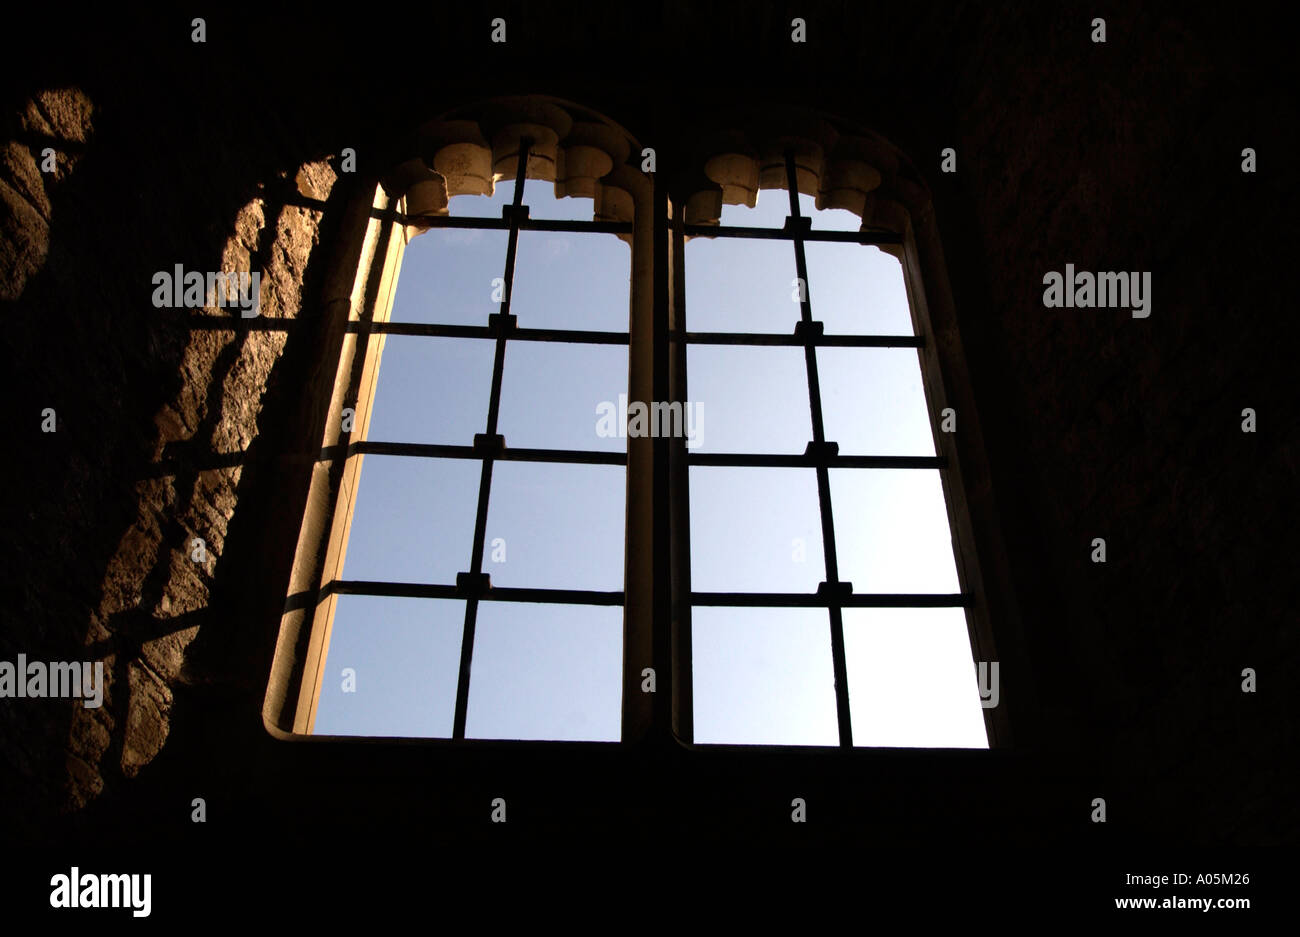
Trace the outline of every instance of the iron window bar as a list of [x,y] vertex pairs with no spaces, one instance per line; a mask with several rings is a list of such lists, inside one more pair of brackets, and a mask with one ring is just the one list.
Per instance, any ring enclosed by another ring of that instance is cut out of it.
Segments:
[[[382,322],[368,323],[357,320],[348,323],[348,332],[434,337],[447,337],[485,339],[496,339],[499,326],[493,325],[485,326],[406,322]],[[625,345],[629,343],[628,333],[607,331],[524,328],[508,325],[509,339],[522,341]]]
[[[701,225],[685,224],[680,227],[686,237],[721,237],[786,240],[792,238],[789,228],[773,228],[715,225]],[[800,237],[802,241],[855,243],[869,245],[904,243],[901,235],[895,232],[882,230],[852,231],[828,231],[809,229],[802,230]],[[791,218],[799,218],[797,208]]]
[[493,586],[489,589],[478,589],[473,581],[467,581],[455,585],[445,584],[406,583],[363,580],[333,580],[322,589],[322,598],[333,594],[440,599],[474,599],[482,601],[491,601],[550,604],[609,606],[621,606],[624,602],[624,591],[613,591],[507,587]]
[[729,332],[693,332],[672,331],[668,334],[671,340],[704,345],[791,346],[805,346],[810,340],[815,347],[904,347],[925,348],[924,339],[919,336],[849,335],[827,335],[823,334],[807,337],[800,334]]
[[810,454],[687,453],[687,465],[739,467],[777,467],[939,469],[947,468],[947,460],[941,456],[901,456],[837,455],[828,451],[820,452],[815,451]]
[[973,604],[973,598],[965,593],[859,593],[836,597],[826,591],[811,593],[695,592],[691,593],[692,604],[699,606],[730,607],[788,607],[827,608],[834,604],[844,607],[873,608],[944,607],[965,607]]
[[375,208],[371,212],[371,216],[378,219],[427,228],[449,228],[555,232],[564,233],[588,233],[633,234],[632,222],[610,221],[587,221],[572,219],[540,219],[526,216],[514,219],[485,216],[481,217],[443,216],[410,216],[396,210]]
[[[371,454],[425,458],[484,459],[484,448],[450,444],[430,444],[361,440],[341,446],[324,447],[319,453],[318,461],[328,461],[360,454]],[[549,463],[626,465],[627,458],[624,452],[583,450],[502,447],[493,452],[492,458],[498,461]]]
[[813,319],[805,249],[805,242],[841,242],[865,244],[902,244],[902,234],[877,230],[854,232],[813,231],[810,218],[801,216],[794,153],[785,152],[785,167],[790,213],[782,228],[679,224],[674,218],[669,227],[687,236],[752,238],[787,240],[793,242],[797,276],[803,287],[800,298],[800,320],[792,334],[671,331],[669,339],[686,344],[800,346],[804,348],[813,439],[802,454],[686,453],[686,466],[771,467],[811,467],[816,470],[826,578],[813,593],[689,592],[689,606],[827,608],[829,618],[839,743],[841,748],[853,747],[842,610],[846,608],[911,608],[970,607],[975,603],[972,593],[854,593],[851,582],[840,582],[829,481],[829,468],[947,469],[945,457],[840,455],[837,444],[825,439],[816,349],[820,347],[876,347],[925,348],[922,336],[824,335],[822,323]]

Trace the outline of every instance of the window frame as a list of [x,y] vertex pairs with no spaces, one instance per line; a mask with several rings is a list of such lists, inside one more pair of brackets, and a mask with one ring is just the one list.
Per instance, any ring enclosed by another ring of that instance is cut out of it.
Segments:
[[[342,566],[361,462],[367,446],[343,439],[340,416],[348,401],[372,400],[384,335],[410,330],[387,322],[399,267],[411,232],[430,227],[513,227],[512,246],[519,230],[603,230],[629,237],[632,250],[630,293],[628,399],[687,403],[686,342],[674,337],[685,308],[685,236],[722,233],[699,212],[690,186],[681,186],[682,173],[639,173],[634,159],[614,170],[634,207],[630,222],[526,222],[503,211],[503,219],[438,219],[410,208],[411,180],[390,196],[384,185],[362,185],[349,208],[336,264],[334,296],[325,302],[339,353],[320,454],[312,454],[312,480],[263,710],[263,725],[275,738],[317,742],[372,741],[441,746],[620,746],[669,739],[688,749],[786,750],[782,745],[698,745],[693,741],[690,590],[688,453],[683,438],[627,437],[622,729],[618,743],[311,735],[337,591],[325,587]],[[995,580],[1004,584],[1006,567],[982,447],[929,193],[922,183],[897,175],[874,207],[871,230],[859,236],[845,231],[824,239],[893,245],[902,265],[935,443],[941,478],[974,661],[998,661],[972,511],[978,512],[984,550],[992,556]],[[999,706],[983,709],[990,750],[1010,746],[1006,684]],[[955,400],[962,411],[962,433],[939,434],[934,415]],[[998,590],[1000,633],[1018,634],[1011,595]],[[555,168],[516,158],[514,169],[529,180],[556,179]],[[785,168],[803,195],[817,181],[787,159]],[[969,499],[959,455],[960,450],[977,472],[977,498]],[[481,597],[480,585],[465,581],[443,598]],[[354,437],[364,440],[370,417],[370,407],[356,409]],[[845,713],[837,691],[842,752],[868,753],[874,748],[843,746]],[[658,693],[640,691],[646,666],[658,673]],[[836,675],[845,673],[841,630]],[[377,341],[368,342],[367,324],[380,326]],[[358,447],[352,459],[335,457],[346,447]],[[457,724],[463,730],[463,707],[458,691]],[[496,159],[502,142],[494,140],[491,152]],[[528,135],[516,129],[515,147]],[[436,334],[412,323],[418,334]]]
[[[839,744],[841,752],[869,752],[878,746],[853,746],[842,620],[835,613],[846,607],[963,607],[974,668],[981,662],[999,662],[984,566],[992,564],[1004,584],[1006,567],[991,491],[986,488],[974,502],[965,483],[958,433],[940,433],[937,416],[959,399],[964,421],[965,456],[981,479],[989,474],[953,311],[953,301],[928,189],[900,175],[891,180],[885,197],[869,196],[859,214],[873,215],[859,232],[815,232],[799,215],[798,195],[817,196],[818,176],[799,160],[819,150],[806,139],[786,137],[778,159],[753,160],[760,164],[753,189],[785,189],[790,199],[790,217],[783,228],[753,229],[718,223],[723,195],[730,204],[741,200],[734,179],[718,182],[718,193],[684,190],[671,205],[670,296],[668,342],[670,401],[688,401],[687,349],[702,333],[690,333],[686,286],[686,237],[748,236],[794,242],[797,274],[806,283],[800,324],[786,344],[807,348],[815,372],[815,347],[860,344],[853,338],[825,336],[807,327],[811,294],[803,248],[806,241],[835,241],[878,245],[900,259],[914,335],[860,343],[868,347],[917,347],[936,456],[844,458],[817,446],[821,408],[813,403],[813,443],[802,457],[707,456],[688,452],[683,440],[670,440],[670,503],[673,514],[672,551],[673,736],[687,749],[706,751],[794,750],[827,746],[694,742],[691,608],[698,604],[740,607],[823,607],[829,609]],[[824,473],[838,462],[845,467],[938,468],[961,593],[950,595],[861,595],[843,592],[843,583],[823,582],[816,594],[697,593],[691,588],[689,468],[694,465],[786,465],[816,468],[828,571],[834,555],[833,534],[828,534],[829,488]],[[1005,688],[1000,685],[997,706],[981,705],[989,750],[1011,748],[1012,738]],[[1003,633],[1018,634],[1018,619],[1009,589],[1000,590]],[[712,156],[734,166],[747,158],[722,150]],[[979,511],[985,550],[978,547],[973,513]],[[741,344],[748,333],[728,333],[725,342]]]
[[[491,586],[482,570],[487,500],[485,494],[494,461],[567,461],[575,464],[624,464],[628,492],[648,487],[633,476],[648,471],[651,441],[629,438],[624,451],[516,450],[502,446],[499,434],[477,433],[472,448],[368,441],[370,418],[386,334],[494,338],[496,348],[489,422],[498,414],[505,340],[555,340],[625,344],[629,352],[628,393],[650,386],[649,289],[636,290],[636,282],[649,283],[649,183],[617,165],[603,176],[631,197],[590,221],[532,219],[522,204],[525,180],[537,185],[556,180],[556,134],[545,121],[557,122],[555,104],[530,107],[526,99],[512,113],[516,118],[489,151],[500,175],[514,175],[515,195],[500,217],[451,217],[444,213],[447,188],[429,204],[431,174],[422,160],[408,160],[382,181],[363,181],[350,209],[351,223],[336,265],[355,270],[347,305],[320,452],[313,458],[312,479],[263,711],[263,726],[276,738],[319,742],[358,739],[426,745],[619,746],[645,727],[647,704],[629,696],[629,685],[640,687],[640,667],[632,680],[632,665],[646,661],[650,604],[628,602],[650,578],[633,572],[649,554],[649,513],[640,511],[640,525],[633,521],[632,496],[626,499],[624,588],[616,591],[525,589]],[[624,607],[623,704],[619,742],[464,738],[476,603],[484,600]],[[420,598],[464,599],[467,604],[452,738],[345,736],[319,736],[313,733],[338,594],[398,595]],[[469,457],[484,465],[474,533],[473,566],[452,585],[385,584],[342,579],[361,466],[366,454]],[[625,334],[586,330],[519,329],[509,312],[517,238],[525,230],[618,235],[630,244],[629,327]],[[399,272],[408,241],[432,227],[508,230],[504,299],[488,326],[445,326],[389,321]],[[619,152],[618,129],[586,126],[569,153],[568,195],[585,195],[581,172],[596,145]],[[351,433],[343,432],[343,410],[354,408]],[[436,124],[464,134],[464,121]],[[343,317],[336,302],[328,314]],[[640,345],[632,335],[640,327]]]
[[[483,567],[490,492],[494,465],[503,461],[627,466],[626,454],[590,450],[510,448],[498,428],[507,341],[529,341],[629,345],[628,332],[520,328],[511,309],[519,235],[524,231],[631,235],[632,225],[626,222],[531,219],[524,199],[530,138],[520,138],[513,197],[500,218],[439,216],[413,219],[401,204],[392,222],[396,247],[381,277],[387,284],[368,319],[349,323],[349,329],[366,348],[352,437],[346,445],[344,477],[322,584],[325,600],[314,630],[322,636],[308,666],[315,674],[311,691],[299,704],[307,708],[306,733],[313,735],[338,595],[390,596],[464,601],[465,607],[451,740],[465,740],[472,660],[479,602],[493,601],[624,607],[625,590],[610,591],[492,586]],[[462,458],[478,462],[481,467],[470,568],[457,573],[455,584],[433,585],[347,579],[342,574],[365,454],[431,458]],[[384,344],[388,335],[493,340],[495,352],[486,430],[475,435],[472,446],[418,444],[369,439],[369,428]],[[507,230],[508,240],[504,264],[502,300],[486,326],[391,322],[390,318],[405,247],[416,237],[431,229]]]

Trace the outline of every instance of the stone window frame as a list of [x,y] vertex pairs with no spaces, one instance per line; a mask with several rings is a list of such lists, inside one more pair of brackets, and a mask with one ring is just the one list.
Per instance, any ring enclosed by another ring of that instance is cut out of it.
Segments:
[[[819,208],[845,208],[864,218],[862,230],[900,259],[916,336],[974,663],[999,660],[993,620],[1004,647],[1018,648],[1019,626],[983,444],[930,192],[912,163],[891,143],[868,131],[803,111],[771,110],[719,119],[718,129],[658,155],[659,172],[641,172],[642,146],[623,128],[585,108],[558,99],[528,96],[476,104],[424,125],[372,191],[364,182],[349,208],[337,250],[337,367],[321,444],[324,457],[349,444],[341,430],[342,409],[373,392],[378,359],[357,323],[386,320],[405,243],[445,214],[449,196],[488,193],[493,172],[507,177],[517,170],[519,148],[527,139],[526,179],[556,182],[556,193],[593,197],[596,222],[612,223],[631,248],[628,399],[686,402],[685,342],[674,336],[685,307],[685,241],[718,228],[722,204],[755,204],[758,189],[787,188],[789,174]],[[473,746],[621,745],[667,739],[693,750],[688,455],[684,438],[627,438],[622,727],[619,742],[471,740]],[[360,459],[316,461],[263,710],[264,727],[276,738],[320,742],[339,740],[310,734],[336,597],[321,586],[340,572]],[[1017,681],[1002,673],[998,706],[982,709],[990,748],[1009,748]],[[959,432],[940,434],[935,416],[949,406],[959,414]],[[394,738],[380,741],[432,745],[467,745],[464,739]],[[484,583],[457,582],[457,597],[481,595]],[[354,433],[364,440],[370,410],[357,408]],[[658,693],[641,692],[646,667],[658,674]],[[707,745],[707,749],[787,747]],[[837,692],[837,709],[843,714],[845,695]]]

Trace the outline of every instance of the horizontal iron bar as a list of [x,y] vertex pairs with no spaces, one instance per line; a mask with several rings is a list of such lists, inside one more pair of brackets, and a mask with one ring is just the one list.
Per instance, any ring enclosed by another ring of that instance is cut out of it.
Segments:
[[[437,458],[482,459],[482,453],[471,446],[406,443],[363,440],[347,444],[346,455],[369,454]],[[580,450],[513,448],[507,447],[496,457],[497,461],[626,465],[626,454],[622,452],[600,452]],[[318,460],[324,462],[341,456],[340,445],[322,448]]]
[[688,453],[688,464],[694,466],[769,467],[815,467],[823,464],[830,468],[941,469],[948,467],[946,457],[870,456],[841,455],[826,457],[819,457],[802,454],[743,454],[721,453]]
[[[634,231],[631,222],[586,221],[553,219],[519,218],[516,223],[520,230],[578,233],[630,234]],[[411,224],[433,228],[510,230],[511,221],[498,217],[463,217],[443,216],[412,218],[394,211],[390,216],[402,224]],[[383,218],[388,214],[379,209],[372,214]]]
[[[386,334],[421,336],[454,337],[495,340],[498,334],[489,326],[461,325],[407,322],[387,322],[365,323],[358,321],[350,321],[347,331],[351,333],[367,332]],[[629,340],[627,332],[522,328],[515,328],[507,333],[508,340],[628,345]]]
[[828,607],[833,604],[842,608],[858,607],[903,608],[964,607],[973,604],[973,597],[968,593],[945,594],[855,594],[838,598],[826,594],[808,593],[747,593],[691,592],[691,604],[697,606],[761,607]]
[[895,232],[879,231],[822,231],[814,230],[796,233],[783,228],[767,228],[714,225],[688,225],[683,225],[683,232],[686,236],[723,237],[763,239],[794,240],[796,236],[806,242],[832,242],[870,244],[902,244],[903,236]]
[[[688,343],[708,345],[801,346],[805,344],[804,338],[795,334],[727,332],[684,332],[674,330],[669,333],[669,339],[676,341],[684,340]],[[841,335],[822,335],[814,338],[810,343],[816,346],[839,347],[891,347],[924,348],[924,339],[919,336]]]
[[[624,593],[620,591],[605,592],[601,591],[503,587],[494,587],[476,594],[480,601],[494,601],[551,604],[568,604],[610,606],[624,605]],[[334,580],[324,585],[323,595],[336,594],[443,599],[466,599],[470,595],[453,585],[385,582],[354,580]]]

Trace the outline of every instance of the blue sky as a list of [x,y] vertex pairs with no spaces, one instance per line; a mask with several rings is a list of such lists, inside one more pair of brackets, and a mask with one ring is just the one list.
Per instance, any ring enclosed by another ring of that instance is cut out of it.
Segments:
[[[483,601],[479,607],[466,731],[468,737],[614,741],[620,736],[622,609]],[[827,611],[823,609],[707,608],[693,611],[696,742],[835,745],[837,736]],[[463,601],[340,595],[316,719],[317,734],[450,737],[464,606]],[[985,747],[986,743],[974,671],[961,609],[850,609],[843,614],[855,745]],[[494,585],[615,590],[623,588],[625,472],[624,467],[506,462],[494,466],[484,565]],[[727,468],[691,467],[692,574],[696,591],[813,591],[824,577],[815,471],[801,468]],[[343,578],[450,584],[470,563],[480,463],[464,460],[366,455]],[[833,469],[830,473],[841,575],[862,592],[957,592],[958,586],[938,471]],[[801,452],[812,437],[802,350],[789,347],[691,346],[688,350],[689,397],[704,410],[699,452]],[[512,342],[507,343],[499,429],[509,446],[624,451],[625,439],[597,434],[597,405],[627,392],[627,346]],[[387,336],[369,433],[371,440],[468,445],[485,428],[494,348],[490,340]],[[819,348],[825,431],[844,454],[934,455],[916,349]],[[511,309],[522,327],[627,330],[630,251],[613,235],[521,232]],[[695,238],[687,246],[687,320],[691,331],[792,331],[800,312],[791,294],[795,256],[789,242]],[[415,238],[406,249],[391,317],[395,321],[483,325],[494,310],[491,281],[503,274],[506,232],[434,229]],[[813,312],[831,334],[913,334],[901,269],[896,259],[872,246],[822,243],[806,246]],[[528,182],[526,199],[533,217],[591,219],[590,199],[554,199],[550,183]],[[785,191],[762,192],[756,209],[726,206],[722,223],[780,227],[789,209]],[[492,197],[452,198],[451,215],[497,217],[513,195],[513,182],[501,181]],[[859,219],[844,211],[815,212],[811,198],[800,197],[816,228],[857,230]],[[356,692],[342,692],[342,668],[356,672]]]

